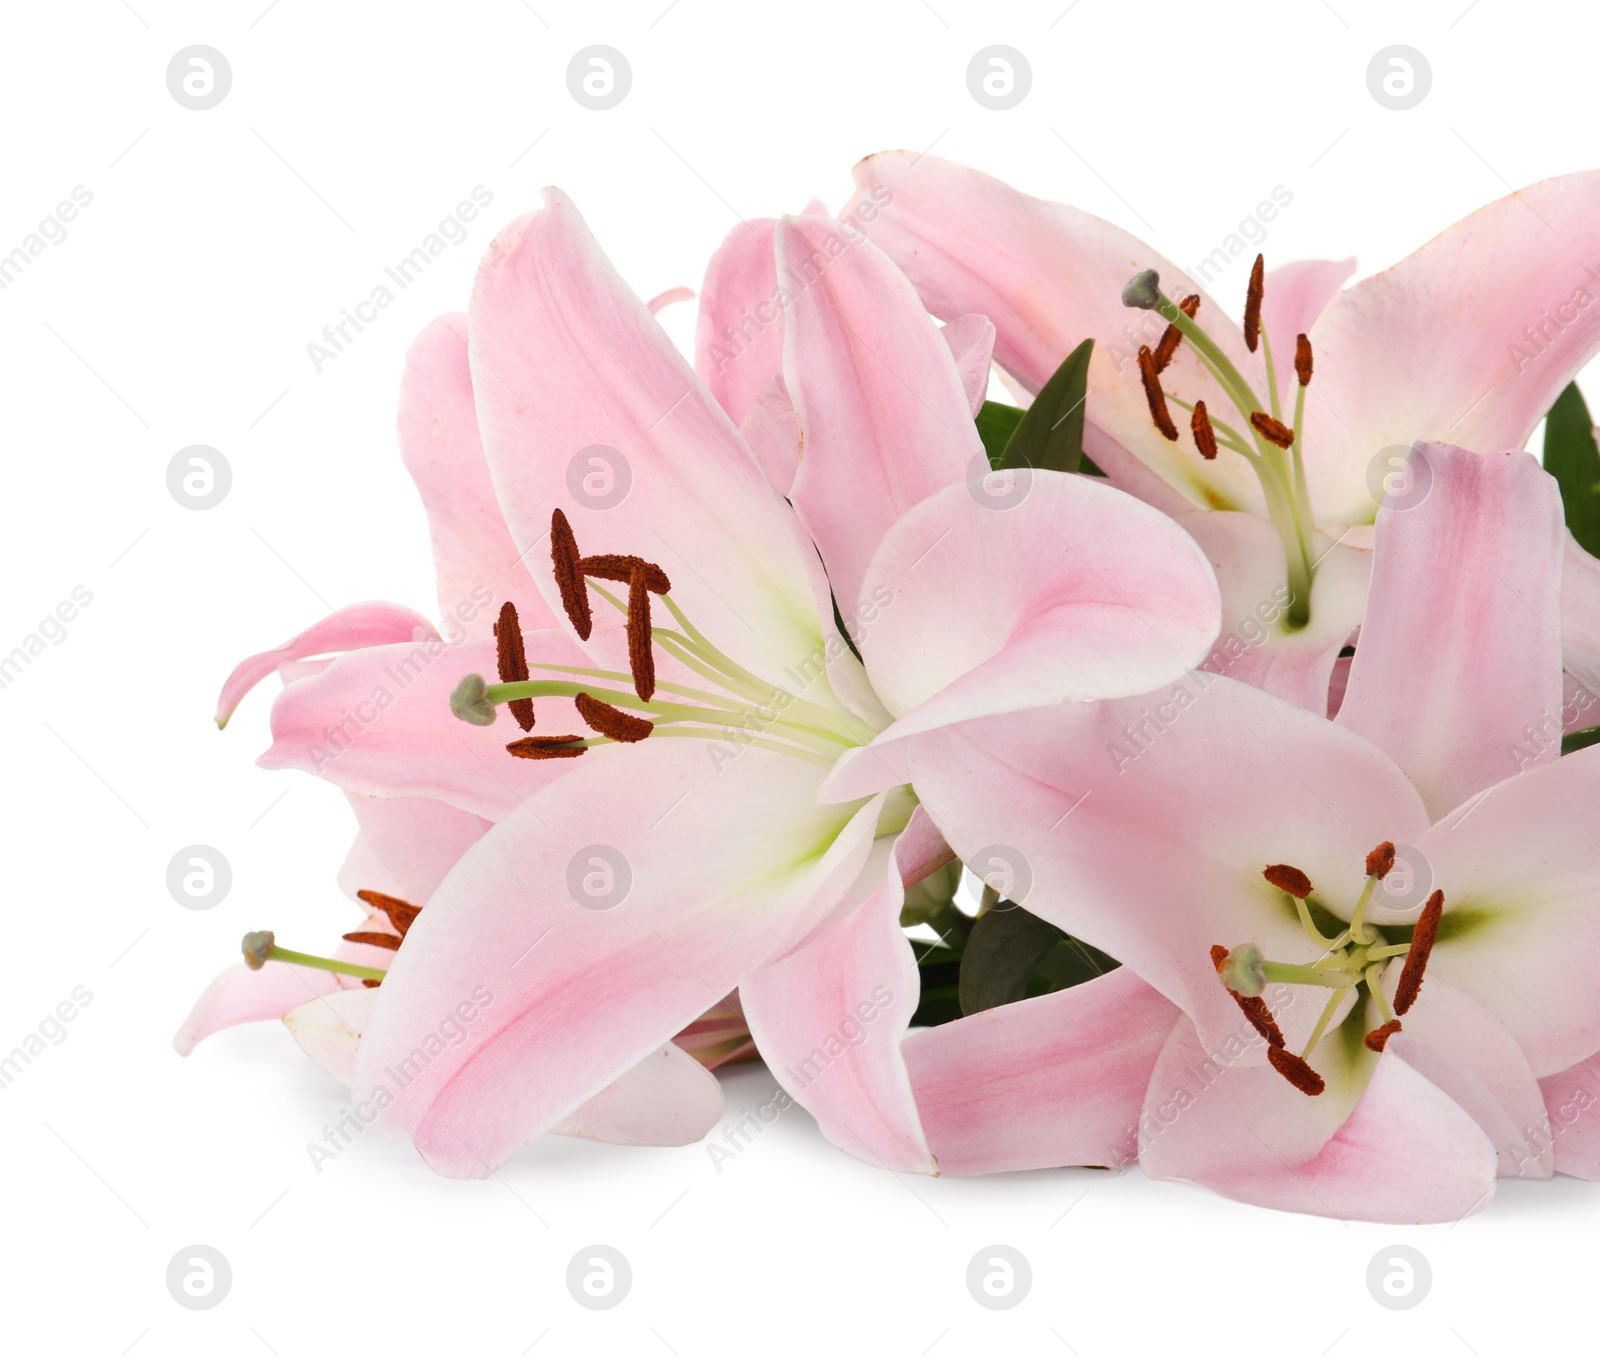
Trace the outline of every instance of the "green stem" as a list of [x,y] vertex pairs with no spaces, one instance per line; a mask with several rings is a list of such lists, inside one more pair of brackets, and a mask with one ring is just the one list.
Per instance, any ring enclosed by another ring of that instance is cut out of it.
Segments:
[[328,958],[302,953],[274,945],[268,952],[265,959],[338,973],[364,979],[381,980],[385,978],[386,971]]

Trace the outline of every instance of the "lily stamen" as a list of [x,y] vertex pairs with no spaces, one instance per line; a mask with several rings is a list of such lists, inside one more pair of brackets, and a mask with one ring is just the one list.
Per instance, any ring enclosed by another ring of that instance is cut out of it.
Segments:
[[1195,402],[1190,424],[1191,432],[1200,455],[1207,461],[1214,461],[1219,453],[1216,436],[1206,412],[1204,400]]
[[1425,905],[1413,934],[1395,996],[1394,1010],[1397,1015],[1404,1015],[1416,1001],[1423,981],[1426,965],[1437,937],[1444,899],[1442,891],[1435,890]]
[[1254,430],[1269,442],[1283,449],[1291,448],[1296,438],[1292,430],[1270,415],[1258,410],[1251,413],[1249,421]]
[[246,965],[253,970],[259,970],[270,961],[299,965],[381,982],[386,971],[334,959],[303,953],[276,946],[274,932],[263,930],[246,933],[241,942],[241,949]]
[[[529,678],[520,623],[514,604],[507,599],[492,630],[497,643],[497,669],[501,683],[524,681]],[[524,731],[532,731],[535,721],[532,700],[522,699],[508,704],[513,717]]]
[[[1169,323],[1158,342],[1153,354],[1153,360],[1156,373],[1160,374],[1170,364],[1182,341],[1182,333],[1176,325]],[[1199,294],[1192,294],[1178,303],[1179,308],[1191,321],[1198,312],[1201,300]]]
[[1264,297],[1264,256],[1258,253],[1251,270],[1243,319],[1243,334],[1247,349],[1252,353],[1257,350],[1261,318],[1261,308]]
[[617,707],[596,699],[584,691],[574,697],[574,703],[581,718],[593,729],[619,743],[638,742],[648,737],[655,728],[652,721],[629,715]]
[[552,512],[551,547],[553,571],[564,609],[580,640],[589,640],[592,630],[592,612],[583,583],[581,556],[573,532],[563,511],[558,508]]
[[513,741],[505,746],[507,751],[516,757],[534,760],[576,758],[586,752],[588,746],[581,735],[559,735],[555,736],[535,736]]
[[1167,407],[1160,383],[1157,369],[1152,351],[1148,346],[1141,346],[1138,353],[1138,364],[1142,383],[1153,421],[1157,429],[1170,441],[1178,441],[1178,432]]

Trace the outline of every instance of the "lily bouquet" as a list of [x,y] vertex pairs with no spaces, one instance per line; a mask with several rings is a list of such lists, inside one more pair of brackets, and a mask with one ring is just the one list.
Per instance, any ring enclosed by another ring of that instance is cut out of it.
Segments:
[[[637,299],[562,192],[500,233],[480,267],[468,311],[430,324],[411,349],[402,383],[398,444],[430,519],[442,627],[395,603],[354,604],[237,667],[222,688],[219,725],[262,679],[281,678],[262,766],[309,771],[345,792],[359,828],[339,882],[362,910],[337,945],[312,955],[253,931],[181,1027],[179,1051],[236,1022],[281,1018],[308,1055],[351,1087],[351,1118],[412,1142],[439,1173],[483,1177],[545,1132],[661,1146],[699,1141],[722,1117],[718,1065],[757,1057],[840,1149],[896,1173],[977,1173],[1071,1165],[1140,1168],[1264,1206],[1375,1221],[1453,1220],[1488,1203],[1498,1176],[1600,1175],[1600,859],[1589,837],[1600,777],[1600,453],[1573,376],[1600,345],[1591,263],[1600,253],[1600,173],[1547,181],[1483,209],[1389,270],[1347,287],[1355,262],[1255,263],[1238,322],[1179,269],[1112,225],[931,157],[889,153],[862,161],[849,203],[736,226],[706,270],[692,364],[653,318],[684,291]],[[1543,463],[1521,450],[1544,419]]]

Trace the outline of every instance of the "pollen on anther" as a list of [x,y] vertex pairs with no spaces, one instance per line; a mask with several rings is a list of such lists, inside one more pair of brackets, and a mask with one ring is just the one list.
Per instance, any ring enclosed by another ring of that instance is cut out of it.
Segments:
[[1218,446],[1215,434],[1208,415],[1204,400],[1196,401],[1191,418],[1190,427],[1198,451],[1205,460],[1216,460],[1218,453]]
[[[1162,373],[1171,362],[1181,344],[1182,333],[1175,324],[1169,323],[1153,352],[1153,362],[1157,373]],[[1200,306],[1200,298],[1198,294],[1192,294],[1178,303],[1178,308],[1188,319],[1193,319]]]
[[373,931],[355,931],[343,935],[342,940],[376,946],[390,950],[399,950],[401,938],[392,934]]
[[[497,645],[497,666],[501,683],[526,682],[530,676],[526,660],[520,623],[514,604],[508,599],[503,605],[493,629]],[[534,707],[531,698],[520,698],[508,702],[508,709],[524,731],[532,730],[535,723]]]
[[1269,883],[1299,899],[1306,899],[1314,888],[1311,882],[1304,872],[1295,867],[1285,864],[1274,864],[1265,868],[1262,873],[1264,877]]
[[1264,412],[1256,411],[1250,415],[1251,426],[1264,438],[1279,447],[1287,449],[1293,445],[1294,435],[1293,430]]
[[555,736],[533,736],[513,741],[505,746],[507,751],[516,757],[537,760],[579,757],[587,751],[587,746],[581,742],[584,737],[580,735],[559,735]]
[[1325,1089],[1325,1081],[1303,1058],[1279,1047],[1273,1047],[1268,1049],[1268,1058],[1273,1067],[1298,1090],[1308,1096],[1319,1096]]
[[1303,387],[1308,386],[1313,374],[1313,352],[1307,334],[1297,334],[1294,366],[1299,384]]
[[1442,891],[1436,889],[1429,898],[1415,927],[1395,995],[1393,1007],[1396,1015],[1404,1015],[1414,1003],[1420,991],[1428,959],[1436,940],[1441,918],[1444,899]]
[[660,566],[633,555],[603,554],[583,557],[579,562],[579,570],[586,577],[627,584],[631,582],[634,568],[643,568],[646,572],[648,590],[656,594],[666,594],[671,587],[669,578]]
[[551,550],[553,570],[565,611],[580,639],[587,640],[592,632],[592,614],[580,567],[581,556],[568,520],[560,508],[556,508],[552,513],[551,536]]
[[646,569],[635,567],[630,583],[627,623],[627,634],[630,666],[636,695],[642,700],[649,701],[655,694],[656,680],[651,628],[649,578]]
[[404,937],[421,911],[421,907],[395,897],[368,889],[357,890],[357,898],[372,907],[385,913],[398,933]]
[[654,728],[653,721],[633,716],[610,704],[597,699],[586,693],[578,693],[574,700],[579,716],[595,731],[620,743],[638,742],[648,737]]
[[1142,382],[1153,422],[1160,432],[1170,441],[1177,441],[1178,432],[1168,409],[1151,349],[1147,346],[1141,346],[1138,352],[1138,363]]
[[1253,265],[1249,281],[1243,323],[1244,340],[1248,349],[1252,353],[1257,350],[1259,340],[1261,309],[1264,293],[1264,256],[1258,253]]
[[1366,855],[1365,869],[1367,876],[1383,879],[1393,867],[1396,861],[1396,848],[1393,842],[1385,841]]
[[1402,1031],[1402,1024],[1397,1020],[1390,1020],[1366,1034],[1364,1038],[1364,1043],[1369,1050],[1375,1053],[1381,1053],[1385,1048],[1390,1037]]

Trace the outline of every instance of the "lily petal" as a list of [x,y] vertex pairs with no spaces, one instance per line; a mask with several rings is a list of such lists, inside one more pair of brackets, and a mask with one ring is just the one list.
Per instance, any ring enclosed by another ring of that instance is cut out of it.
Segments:
[[975,419],[986,399],[996,331],[988,317],[980,315],[959,316],[941,327],[941,333],[955,361],[968,401],[970,414]]
[[[423,906],[460,857],[490,826],[488,821],[442,802],[419,796],[397,797],[347,796],[358,823],[363,853],[340,872],[340,885],[351,895],[362,888],[375,890]],[[374,868],[381,874],[376,879],[360,872]]]
[[1552,1134],[1555,1171],[1592,1181],[1600,1179],[1600,1116],[1592,1114],[1600,1102],[1600,1057],[1592,1057],[1540,1081]]
[[379,990],[363,988],[340,989],[302,1003],[283,1014],[282,1020],[301,1049],[319,1067],[348,1087],[351,1083],[354,1063],[361,1035],[370,1019]]
[[1579,700],[1574,692],[1568,704],[1567,731],[1588,728],[1600,723],[1600,560],[1588,553],[1568,532],[1566,536],[1561,597],[1561,621],[1564,663],[1568,673],[1587,695],[1587,700]]
[[[565,774],[576,764],[569,760],[533,761],[508,757],[503,744],[521,732],[508,720],[488,728],[468,726],[451,715],[448,696],[464,675],[495,673],[495,642],[479,641],[453,645],[437,640],[409,646],[379,646],[347,654],[319,674],[291,685],[280,694],[272,710],[273,743],[257,762],[268,769],[293,768],[321,776],[347,791],[368,796],[424,796],[492,821],[502,819],[531,793]],[[563,630],[524,634],[529,662],[583,666],[588,657]],[[567,698],[540,698],[539,715],[554,733],[582,732],[583,728]]]
[[1433,816],[1440,816],[1521,769],[1559,756],[1562,702],[1560,593],[1564,536],[1558,487],[1526,452],[1484,455],[1441,444],[1419,444],[1411,453],[1414,483],[1431,475],[1431,488],[1419,503],[1379,512],[1368,608],[1337,723],[1377,743],[1410,775]]
[[215,718],[219,727],[224,727],[239,703],[251,689],[286,663],[315,656],[359,650],[368,647],[438,638],[431,622],[411,609],[387,602],[366,602],[344,608],[273,649],[249,657],[239,663],[223,685]]
[[[375,1098],[381,1088],[392,1099],[377,1123],[411,1138],[441,1174],[483,1176],[666,1042],[763,960],[831,874],[830,850],[854,851],[843,835],[851,809],[812,805],[819,772],[807,764],[754,749],[714,773],[698,741],[647,740],[612,757],[577,760],[563,781],[532,796],[468,851],[417,919],[383,986],[383,996],[358,1056],[354,1092],[359,1100]],[[465,1036],[457,1046],[438,1040],[439,1022],[459,1011]],[[579,897],[603,901],[626,880],[628,892],[607,908],[583,907]],[[585,875],[606,876],[599,896],[586,893]]]
[[1180,1011],[1125,966],[1091,981],[1057,993],[1000,1006],[936,1027],[913,1032],[902,1046],[921,1120],[942,1174],[972,1174],[1063,1166],[1123,1167],[1137,1158],[1139,1121],[1152,1071]]
[[873,552],[893,522],[939,489],[965,480],[985,457],[962,378],[951,351],[904,275],[872,243],[859,239],[828,262],[827,243],[840,240],[838,222],[819,218],[784,218],[775,235],[779,270],[799,277],[820,258],[828,264],[794,299],[786,323],[783,374],[797,413],[804,450],[790,496],[823,556],[837,598],[857,598]]
[[[1198,1022],[1207,1045],[1218,1046],[1241,1030],[1242,1015],[1208,964],[1209,947],[1254,942],[1271,958],[1310,963],[1321,955],[1261,871],[1270,864],[1287,862],[1307,873],[1327,907],[1348,917],[1361,887],[1364,855],[1380,841],[1418,842],[1428,825],[1421,801],[1401,771],[1375,747],[1325,720],[1242,684],[1197,673],[1170,689],[1118,701],[1041,709],[951,727],[910,740],[910,764],[917,793],[949,843],[982,876],[996,857],[1009,865],[1018,903],[1122,961]],[[1273,987],[1267,996],[1291,1047],[1308,1035],[1317,1007],[1302,998],[1287,1008]],[[1214,794],[1219,758],[1227,759],[1227,792]]]
[[1295,374],[1292,359],[1297,335],[1311,332],[1315,322],[1356,268],[1355,257],[1342,260],[1295,260],[1266,271],[1264,282],[1264,296],[1261,310],[1262,326],[1275,348],[1275,366],[1281,400],[1285,408],[1292,408]]
[[720,1121],[725,1104],[717,1078],[691,1055],[670,1042],[648,1056],[551,1128],[551,1133],[615,1144],[675,1147],[699,1141]]
[[700,293],[695,345],[695,369],[706,390],[712,395],[735,424],[742,424],[768,380],[781,369],[784,338],[784,313],[774,254],[775,218],[758,218],[744,221],[732,228],[710,259]]
[[186,1057],[204,1038],[231,1026],[276,1019],[309,999],[336,991],[341,987],[338,976],[330,972],[289,965],[268,965],[254,972],[242,963],[226,968],[204,989],[173,1039],[174,1049]]
[[429,520],[441,617],[452,638],[482,639],[490,636],[501,604],[509,600],[517,605],[524,627],[536,630],[556,623],[519,556],[498,503],[479,435],[468,359],[466,315],[454,314],[439,317],[424,329],[407,353],[397,427],[402,458],[416,484]]

